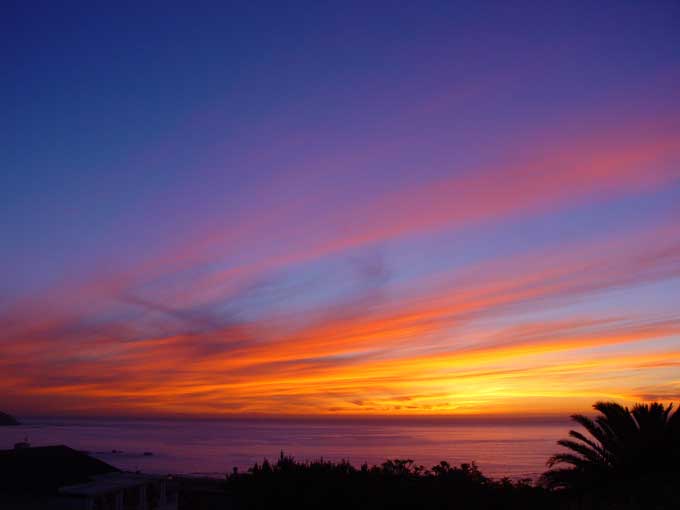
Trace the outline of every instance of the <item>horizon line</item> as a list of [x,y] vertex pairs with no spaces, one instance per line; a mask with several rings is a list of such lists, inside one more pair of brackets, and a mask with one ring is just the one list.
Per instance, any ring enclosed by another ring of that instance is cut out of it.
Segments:
[[569,422],[571,414],[556,413],[525,413],[463,414],[424,414],[400,415],[376,414],[372,415],[344,414],[339,415],[325,414],[226,414],[215,415],[165,414],[160,415],[88,414],[36,414],[12,415],[20,421],[24,419],[31,420],[99,420],[122,421],[200,421],[223,422],[253,421],[286,422],[367,422],[384,423],[388,422],[399,423],[473,423],[477,424],[512,423],[548,423]]

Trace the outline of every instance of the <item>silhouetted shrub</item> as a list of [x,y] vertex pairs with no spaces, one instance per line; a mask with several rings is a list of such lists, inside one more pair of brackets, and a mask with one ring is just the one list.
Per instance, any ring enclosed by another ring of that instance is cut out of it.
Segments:
[[347,461],[335,462],[323,461],[299,462],[283,453],[274,465],[266,461],[255,465],[246,473],[235,473],[227,477],[226,490],[232,497],[236,508],[252,509],[286,507],[297,508],[357,508],[364,509],[389,508],[490,509],[513,508],[533,509],[544,508],[549,504],[550,493],[525,481],[514,482],[509,479],[494,481],[484,476],[474,463],[453,467],[444,461],[428,470],[409,459],[391,459],[378,466],[362,465],[358,470]]

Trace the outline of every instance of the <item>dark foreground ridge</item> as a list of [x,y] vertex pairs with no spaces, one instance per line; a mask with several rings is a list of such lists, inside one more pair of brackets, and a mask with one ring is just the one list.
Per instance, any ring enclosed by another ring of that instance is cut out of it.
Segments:
[[21,443],[12,450],[0,450],[0,509],[6,510],[177,510],[177,494],[169,490],[167,477],[124,472],[83,452],[62,445],[39,447],[32,447],[26,443]]
[[327,461],[299,462],[282,453],[277,462],[257,464],[246,473],[235,472],[222,481],[195,480],[185,479],[179,481],[179,509],[201,510],[214,508],[253,509],[289,508],[306,509],[451,509],[468,510],[515,509],[519,510],[544,509],[572,510],[618,509],[633,510],[652,509],[667,510],[680,508],[679,473],[657,473],[634,480],[620,481],[606,485],[576,490],[567,489],[557,490],[533,484],[528,480],[513,481],[509,479],[493,480],[483,475],[473,462],[455,467],[443,462],[429,469],[417,465],[410,460],[389,460],[378,466],[357,468],[346,462],[335,463]]
[[63,445],[54,446],[16,448],[12,450],[0,450],[0,470],[3,474],[0,478],[0,492],[6,493],[27,492],[49,494],[64,486],[88,481],[91,476],[115,472],[119,472],[118,469],[90,456]]
[[444,461],[428,470],[409,459],[389,460],[378,466],[363,465],[357,469],[346,461],[337,463],[321,460],[310,462],[298,462],[282,453],[277,462],[272,464],[266,461],[251,468],[247,474],[234,473],[225,480],[225,492],[231,496],[235,508],[262,509],[282,505],[297,508],[352,508],[371,509],[394,508],[515,508],[532,509],[547,508],[551,500],[551,493],[545,489],[531,486],[530,481],[492,480],[484,476],[474,463],[454,467]]
[[558,442],[563,451],[548,459],[549,470],[534,484],[529,480],[491,479],[483,475],[474,463],[454,467],[443,461],[428,469],[408,459],[389,460],[378,466],[356,468],[348,462],[335,463],[326,461],[300,462],[282,452],[277,462],[256,464],[245,473],[235,471],[222,482],[193,482],[185,480],[180,488],[180,509],[234,508],[254,510],[276,508],[377,509],[420,508],[475,510],[510,509],[607,510],[680,509],[680,412],[659,403],[639,404],[630,409],[612,402],[597,402],[593,408],[600,414],[592,419],[582,415],[571,417],[586,430],[569,432],[569,438]]
[[11,426],[20,425],[20,422],[15,419],[14,417],[9,414],[0,411],[0,426]]
[[577,414],[572,417],[585,430],[568,432],[570,438],[559,441],[562,451],[547,460],[549,469],[538,481],[487,478],[474,463],[452,466],[444,461],[427,469],[409,459],[393,459],[376,466],[354,466],[347,461],[333,462],[322,460],[300,462],[282,452],[277,461],[257,463],[245,472],[234,471],[221,479],[165,477],[123,472],[84,453],[63,446],[33,448],[21,442],[14,450],[0,451],[0,494],[4,495],[0,508],[11,510],[31,508],[73,508],[171,510],[243,509],[252,510],[279,508],[308,509],[424,509],[493,510],[498,509],[615,510],[680,510],[680,412],[660,403],[637,405],[630,409],[611,402],[599,402],[593,407],[600,413],[592,418]]

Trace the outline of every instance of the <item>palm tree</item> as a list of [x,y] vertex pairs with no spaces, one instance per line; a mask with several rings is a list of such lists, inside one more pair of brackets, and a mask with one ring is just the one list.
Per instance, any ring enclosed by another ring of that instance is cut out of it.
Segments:
[[601,414],[594,419],[578,414],[572,415],[572,419],[583,427],[589,435],[573,430],[569,431],[570,439],[562,439],[557,443],[571,451],[553,455],[548,462],[550,470],[543,474],[542,482],[550,488],[581,488],[615,480],[629,479],[651,473],[678,470],[680,465],[680,414],[678,410],[672,413],[672,403],[666,407],[660,403],[636,404],[631,410],[613,402],[597,402],[593,407]]

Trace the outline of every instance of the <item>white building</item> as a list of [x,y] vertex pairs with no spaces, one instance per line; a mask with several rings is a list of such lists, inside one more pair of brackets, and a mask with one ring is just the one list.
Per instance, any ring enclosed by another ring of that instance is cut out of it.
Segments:
[[64,509],[81,510],[177,510],[177,495],[167,493],[167,480],[162,477],[131,473],[110,473],[101,475],[93,476],[90,482],[62,487],[59,490]]

